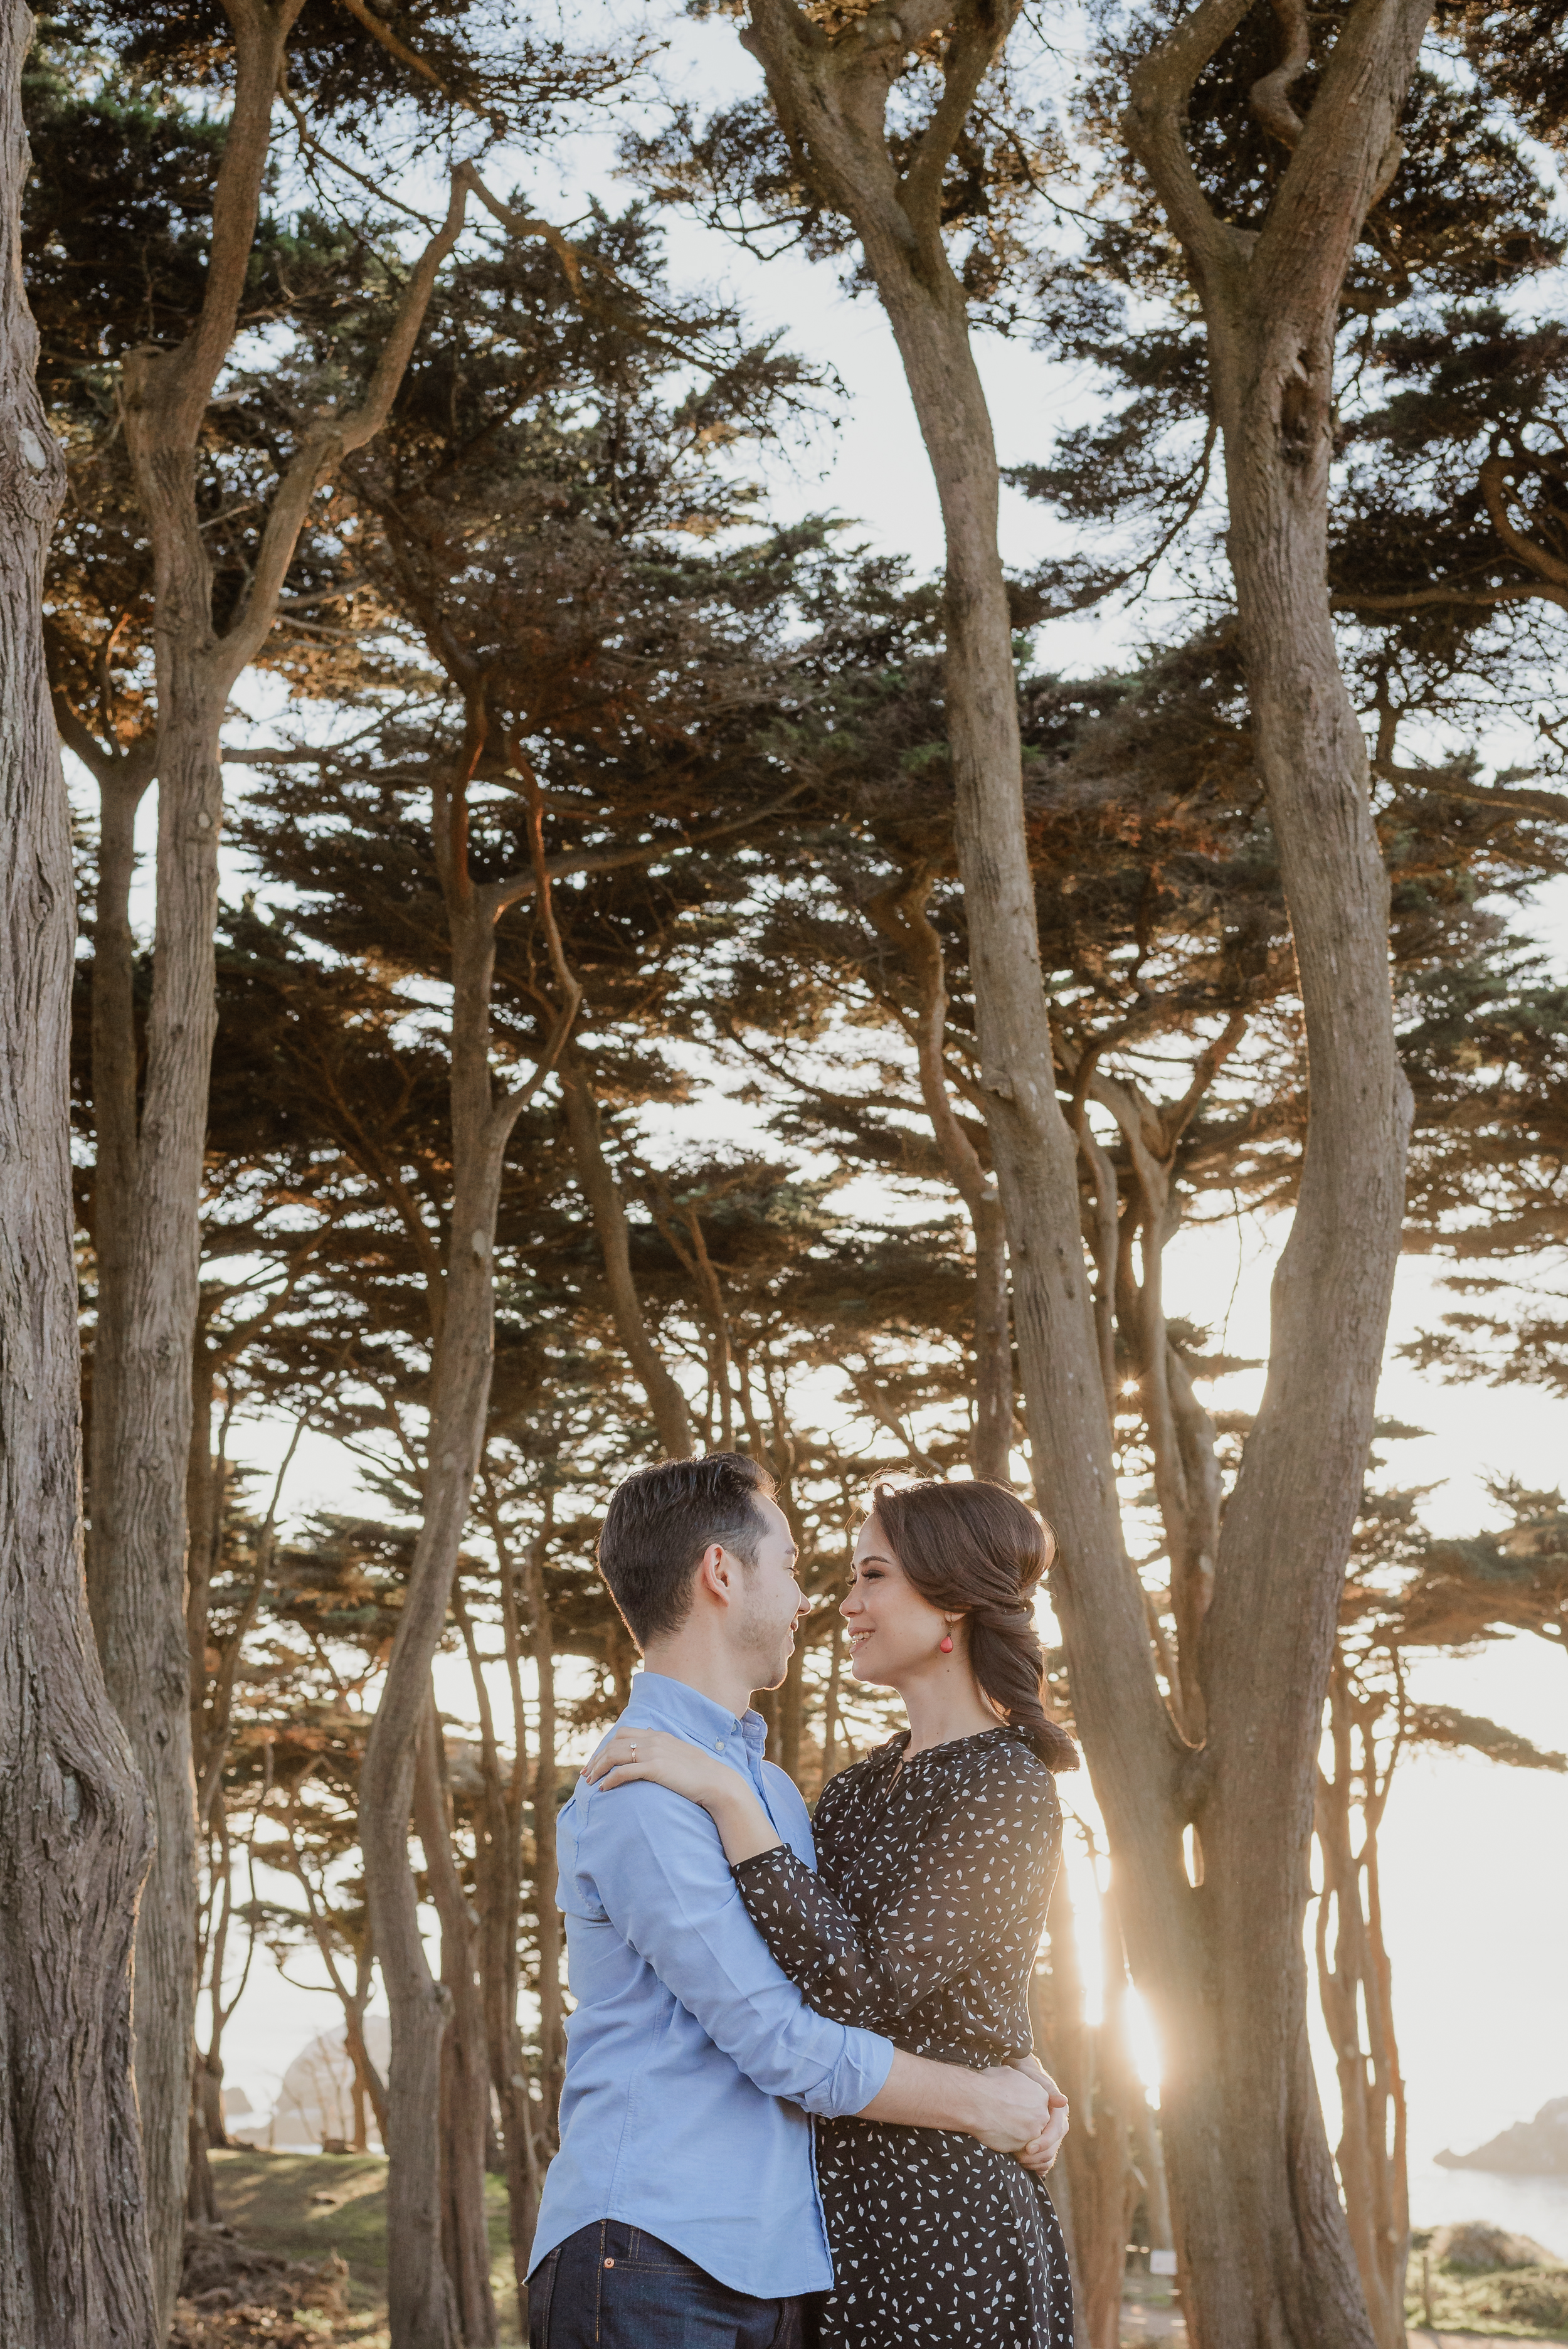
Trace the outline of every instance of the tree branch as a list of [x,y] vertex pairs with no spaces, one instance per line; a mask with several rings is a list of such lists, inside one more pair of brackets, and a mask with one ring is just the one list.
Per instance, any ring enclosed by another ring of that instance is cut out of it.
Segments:
[[[514,874],[475,892],[480,902],[490,909],[492,918],[539,890],[542,873],[547,882],[582,873],[599,872],[653,863],[665,856],[710,843],[741,833],[781,812],[810,788],[810,780],[801,780],[758,808],[686,834],[682,839],[640,843],[633,847],[583,851],[574,854],[562,853],[534,860],[531,873]],[[542,811],[545,798],[535,779],[532,786]]]
[[464,107],[500,135],[507,128],[505,118],[497,111],[488,110],[468,95],[450,87],[426,60],[407,46],[366,4],[366,0],[339,0],[339,4],[392,56],[434,87],[450,104]]
[[1402,766],[1390,761],[1372,760],[1372,771],[1397,783],[1423,789],[1471,804],[1506,813],[1538,817],[1559,822],[1568,821],[1568,794],[1473,783],[1453,771]]
[[192,331],[172,353],[132,354],[148,358],[161,379],[158,398],[174,410],[164,422],[164,437],[191,447],[201,431],[211,389],[232,341],[252,258],[271,131],[271,115],[278,72],[288,38],[304,0],[222,0],[235,40],[235,89],[213,199],[207,274],[201,311]]
[[155,732],[145,735],[125,751],[116,752],[105,747],[72,708],[62,686],[52,687],[52,699],[57,729],[61,741],[85,766],[100,788],[129,791],[139,800],[154,779],[157,768],[158,744]]
[[1008,4],[990,10],[965,7],[955,14],[944,62],[943,95],[923,133],[901,185],[901,201],[917,233],[924,239],[940,238],[942,189],[946,168],[987,71],[1009,35],[1017,5]]
[[1199,4],[1132,71],[1122,126],[1130,146],[1148,171],[1172,226],[1197,269],[1206,274],[1233,269],[1238,252],[1233,233],[1219,221],[1203,191],[1189,156],[1184,133],[1187,103],[1200,74],[1247,14],[1253,0],[1199,0]]
[[1288,97],[1291,89],[1310,64],[1310,22],[1305,0],[1274,0],[1274,8],[1285,36],[1285,55],[1279,67],[1253,85],[1250,106],[1256,119],[1286,146],[1294,150],[1304,127]]
[[453,174],[447,216],[415,264],[364,401],[345,416],[321,419],[312,425],[284,473],[268,514],[253,573],[234,622],[222,641],[222,659],[230,685],[257,655],[273,625],[281,594],[314,498],[327,469],[343,456],[365,445],[380,430],[389,413],[424,320],[438,268],[456,244],[463,227],[469,183],[462,166]]
[[533,864],[535,890],[551,963],[561,994],[556,1022],[543,1054],[528,1081],[502,1096],[491,1110],[490,1123],[492,1143],[502,1146],[519,1114],[559,1061],[565,1048],[583,1000],[583,989],[566,957],[555,915],[552,885],[544,854],[542,798],[531,764],[512,743],[508,746],[511,763],[523,779],[529,801],[528,831]]
[[1400,613],[1449,605],[1469,605],[1483,609],[1511,602],[1534,599],[1547,600],[1568,609],[1568,587],[1560,587],[1539,579],[1489,586],[1438,585],[1403,593],[1357,594],[1340,591],[1330,597],[1331,610]]
[[1512,474],[1511,459],[1494,450],[1480,466],[1480,484],[1494,530],[1511,554],[1542,578],[1560,588],[1568,587],[1568,564],[1553,556],[1518,530],[1508,516],[1503,486]]
[[[520,214],[491,193],[470,161],[459,166],[459,175],[493,217],[517,237],[542,239],[555,254],[580,304],[584,300],[580,252],[552,223],[542,218]],[[344,5],[353,5],[353,0],[344,0]]]

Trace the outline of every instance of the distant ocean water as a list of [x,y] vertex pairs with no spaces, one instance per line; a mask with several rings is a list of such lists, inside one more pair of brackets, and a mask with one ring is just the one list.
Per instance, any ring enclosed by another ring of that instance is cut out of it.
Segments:
[[1481,2220],[1532,2238],[1562,2261],[1568,2263],[1568,2178],[1531,2178],[1470,2169],[1451,2170],[1429,2163],[1410,2166],[1409,2199],[1413,2227],[1423,2229],[1466,2220]]

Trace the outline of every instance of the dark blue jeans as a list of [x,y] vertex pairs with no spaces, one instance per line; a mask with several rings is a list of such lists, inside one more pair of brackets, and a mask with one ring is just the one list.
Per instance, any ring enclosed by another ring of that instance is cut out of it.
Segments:
[[620,2222],[605,2220],[580,2230],[544,2258],[529,2281],[530,2349],[801,2349],[801,2302],[795,2299],[761,2299],[726,2287],[665,2242]]

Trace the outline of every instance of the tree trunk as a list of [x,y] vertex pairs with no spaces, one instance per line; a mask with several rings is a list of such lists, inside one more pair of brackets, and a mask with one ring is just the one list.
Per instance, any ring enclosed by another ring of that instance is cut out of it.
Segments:
[[[131,1151],[112,1151],[94,1183],[94,1232],[115,1266],[114,1285],[101,1285],[94,1358],[91,1596],[104,1676],[150,1791],[159,1844],[136,1919],[136,2081],[148,2168],[148,2211],[160,2310],[173,2310],[183,2224],[195,1986],[195,1783],[191,1749],[191,1647],[185,1618],[185,1476],[191,1464],[191,1382],[200,1281],[200,1197],[216,1007],[211,945],[218,905],[218,732],[228,695],[212,695],[160,638],[160,789],[158,792],[158,921],[140,1125]],[[118,1049],[134,1063],[134,1040],[121,1034]],[[108,1093],[119,1080],[103,1071]]]
[[167,2327],[177,2289],[186,2199],[196,1939],[196,1843],[186,1601],[185,1486],[191,1428],[191,1368],[199,1286],[199,1206],[216,999],[213,955],[222,781],[217,745],[232,676],[214,661],[210,566],[197,523],[191,467],[209,395],[232,337],[264,169],[273,89],[297,0],[289,0],[276,39],[245,44],[214,213],[214,255],[201,326],[176,353],[141,353],[126,370],[127,440],[155,554],[159,791],[156,942],[139,1119],[129,988],[118,975],[103,1026],[95,1018],[93,1091],[99,1124],[112,1102],[113,1146],[100,1152],[94,1197],[100,1273],[94,1370],[91,1589],[94,1623],[108,1690],[150,1787],[157,1832],[157,1851],[139,1909],[136,1942],[136,2069],[146,2164],[149,2222],[160,2323]]
[[[431,1975],[421,1936],[407,1846],[418,1744],[483,1436],[493,1349],[491,1250],[500,1181],[500,1152],[487,1151],[475,1102],[476,1078],[469,1016],[467,974],[459,968],[452,1078],[456,1177],[452,1233],[427,1453],[425,1509],[380,1702],[367,1741],[360,1787],[361,1836],[373,1935],[390,2009],[392,2050],[387,2087],[388,2313],[394,2349],[458,2349],[461,2338],[457,2302],[443,2258],[439,2127],[442,2040],[450,2014],[450,1994]],[[479,1063],[488,1109],[488,1063]]]
[[518,1951],[522,1898],[522,1810],[527,1775],[527,1733],[521,1691],[521,1638],[515,1562],[488,1468],[485,1476],[487,1515],[498,1558],[503,1647],[513,1723],[513,1749],[510,1775],[504,1776],[490,1696],[472,1626],[456,1585],[453,1599],[468,1651],[480,1724],[484,1808],[476,1828],[476,1868],[480,1911],[479,1970],[491,2086],[500,2118],[501,2162],[508,2192],[510,2241],[520,2311],[526,2309],[529,2255],[536,2226],[540,2185],[533,2112],[518,2018],[519,1976]]
[[694,1449],[691,1416],[683,1393],[663,1361],[646,1328],[630,1263],[629,1235],[623,1196],[604,1155],[599,1128],[599,1107],[583,1064],[575,1054],[564,1057],[560,1074],[578,1182],[593,1216],[601,1247],[607,1291],[620,1342],[646,1397],[665,1451],[669,1458],[689,1458]]
[[1058,2166],[1066,2168],[1081,2332],[1086,2349],[1118,2349],[1130,2223],[1138,2196],[1131,2155],[1131,2125],[1145,2099],[1128,2062],[1124,2027],[1125,1969],[1114,1911],[1109,1899],[1102,1903],[1101,1938],[1104,1970],[1103,2019],[1098,2026],[1087,2023],[1070,1891],[1065,1867],[1057,1872],[1048,1912],[1050,1959],[1048,1999],[1038,2000],[1047,2065],[1069,2100],[1073,2122]]
[[[1382,1930],[1377,1837],[1389,1778],[1377,1773],[1371,1720],[1360,1720],[1344,1662],[1337,1658],[1331,1680],[1330,1723],[1334,1766],[1332,1777],[1319,1774],[1315,1823],[1324,1872],[1315,1942],[1319,2001],[1335,2052],[1343,2116],[1337,2164],[1355,2254],[1378,2349],[1406,2349],[1405,2286],[1410,2239],[1406,2141],[1406,2104],[1392,2014],[1390,1965]],[[1359,1854],[1353,1847],[1358,1778],[1363,1838]],[[1354,1748],[1358,1729],[1364,1744],[1359,1767]]]
[[202,2224],[216,2224],[219,2217],[210,2158],[211,2141],[208,2127],[208,2106],[203,2092],[203,2064],[200,2051],[193,2047],[188,2129],[188,2157],[186,2213],[188,2221]]
[[[459,2305],[442,2258],[439,2132],[442,2036],[450,2014],[450,1994],[432,1978],[423,1944],[407,1847],[418,1747],[429,1700],[429,1672],[447,1619],[457,1561],[484,1445],[494,1346],[493,1248],[505,1150],[519,1112],[563,1048],[582,994],[565,966],[553,920],[536,806],[533,836],[538,906],[563,1001],[549,1050],[528,1083],[497,1098],[489,1063],[496,926],[510,884],[477,887],[469,870],[466,788],[470,767],[435,786],[432,833],[452,947],[450,1080],[452,1206],[440,1298],[432,1299],[435,1346],[421,1522],[379,1705],[367,1741],[360,1784],[361,1840],[372,1932],[390,2009],[392,2050],[388,2087],[388,2299],[392,2349],[459,2349]],[[482,710],[470,710],[476,743],[482,742]]]
[[[1352,241],[1386,171],[1428,0],[1356,0],[1261,237],[1243,237],[1209,213],[1181,141],[1191,85],[1251,0],[1202,0],[1136,73],[1129,128],[1194,267],[1217,352],[1243,645],[1301,975],[1312,1079],[1306,1162],[1294,1229],[1277,1275],[1269,1384],[1226,1518],[1199,1664],[1210,1737],[1201,1753],[1185,1747],[1158,1691],[1140,1588],[1124,1555],[1100,1354],[1085,1268],[1074,1137],[1058,1105],[1024,821],[1016,687],[997,531],[997,465],[959,286],[941,243],[941,188],[954,141],[1012,18],[960,2],[824,34],[777,0],[755,0],[750,34],[799,169],[855,226],[897,339],[941,501],[945,533],[948,722],[983,1082],[1013,1268],[1014,1307],[1038,1495],[1059,1537],[1053,1592],[1066,1635],[1076,1712],[1110,1837],[1130,1951],[1163,2044],[1165,2137],[1184,2300],[1204,2349],[1372,2349],[1307,2054],[1302,1925],[1314,1762],[1339,1590],[1364,1466],[1398,1234],[1407,1106],[1392,1037],[1384,877],[1365,792],[1365,755],[1335,659],[1326,585],[1328,370],[1336,305]],[[942,34],[945,96],[900,172],[888,151],[884,106],[906,49]],[[1202,1884],[1187,1882],[1181,1837],[1189,1821],[1202,1833]]]
[[[1245,13],[1242,0],[1205,0],[1136,72],[1127,126],[1183,246],[1208,325],[1212,378],[1225,446],[1231,557],[1258,759],[1278,850],[1305,1017],[1310,1078],[1308,1139],[1295,1224],[1274,1276],[1269,1380],[1226,1516],[1201,1660],[1211,1733],[1193,1795],[1204,1860],[1201,1907],[1210,2013],[1223,2019],[1223,2075],[1241,2127],[1223,2168],[1204,2149],[1219,2121],[1209,2082],[1192,2073],[1178,2081],[1167,2136],[1179,2239],[1206,2342],[1369,2344],[1372,2339],[1337,2194],[1308,2054],[1301,1932],[1315,1762],[1345,1563],[1363,1478],[1401,1224],[1408,1096],[1396,1051],[1387,960],[1387,886],[1369,804],[1365,744],[1337,664],[1326,583],[1334,337],[1345,268],[1362,222],[1398,165],[1397,124],[1429,12],[1426,0],[1359,0],[1341,24],[1306,124],[1268,117],[1294,151],[1259,235],[1241,237],[1211,212],[1186,155],[1181,116],[1196,75]],[[1305,11],[1284,10],[1287,34],[1305,33]]]
[[1000,1198],[994,1185],[988,1184],[972,1216],[975,1234],[975,1378],[970,1464],[974,1477],[1006,1485],[1010,1484],[1014,1421],[1014,1380],[1006,1233]]
[[69,1149],[68,1054],[74,927],[68,812],[44,668],[41,605],[45,548],[64,493],[64,470],[34,388],[36,338],[21,283],[17,222],[28,160],[18,89],[35,20],[19,0],[0,0],[0,198],[6,264],[0,308],[0,2337],[9,2349],[154,2349],[158,2341],[131,2063],[130,1956],[136,1898],[150,1853],[150,1813],[126,1737],[110,1707],[87,1618],[81,1549],[80,1373]]
[[836,1772],[838,1765],[838,1747],[841,1736],[840,1712],[841,1671],[845,1629],[843,1619],[835,1607],[831,1636],[829,1676],[825,1692],[821,1783],[824,1787]]
[[1013,1345],[1008,1307],[1006,1237],[995,1178],[988,1175],[952,1106],[946,1074],[945,1034],[949,1003],[941,939],[925,909],[934,875],[925,868],[871,900],[864,909],[878,928],[905,953],[913,968],[918,990],[917,1061],[923,1100],[949,1181],[964,1201],[975,1238],[974,1323],[975,1381],[970,1462],[974,1477],[1006,1485],[1010,1482],[1014,1417]]
[[167,2322],[178,2278],[185,2195],[196,1926],[195,1834],[186,1609],[186,1482],[191,1423],[191,1368],[198,1310],[200,1195],[216,998],[213,947],[222,801],[219,736],[233,684],[265,644],[315,489],[334,463],[378,431],[407,364],[438,267],[459,233],[469,181],[455,181],[447,220],[415,264],[364,402],[312,419],[277,480],[245,593],[226,633],[214,626],[211,568],[194,484],[209,402],[234,338],[270,150],[272,110],[301,0],[224,0],[234,43],[233,96],[214,193],[207,274],[198,322],[178,347],[131,351],[123,366],[125,443],[154,558],[159,810],[153,986],[146,1029],[146,1073],[138,1119],[129,989],[116,974],[101,1033],[95,1019],[94,1112],[115,1127],[96,1181],[95,1226],[102,1252],[94,1376],[91,1601],[105,1677],[151,1792],[159,1846],[137,1919],[137,2077],[146,2152],[149,2224],[160,2310]]
[[534,1843],[533,1892],[540,1973],[541,2083],[546,2127],[554,2138],[565,2055],[563,2000],[561,1979],[562,1928],[557,1899],[557,1733],[552,1620],[544,1581],[542,1541],[530,1546],[527,1571],[527,1588],[538,1696],[538,1754],[533,1784]]
[[[160,735],[159,925],[143,1095],[138,1125],[129,972],[94,1007],[94,1108],[107,1130],[94,1184],[94,1233],[100,1270],[94,1356],[91,1600],[105,1679],[151,1795],[158,1843],[136,1922],[136,2061],[155,2282],[161,2318],[170,2315],[178,2280],[186,2197],[196,1951],[196,1831],[187,1611],[185,1500],[191,1437],[191,1374],[199,1284],[199,1204],[215,1001],[211,966],[216,905],[217,738],[223,705],[210,698],[165,719]],[[203,829],[191,815],[204,799],[211,809]]]
[[187,1572],[186,1614],[194,1766],[200,1782],[202,1763],[211,1586],[221,1547],[223,1505],[224,1464],[212,1449],[212,1422],[217,1377],[201,1309],[192,1360],[192,1414],[186,1481]]
[[367,1947],[356,1952],[356,1974],[354,1996],[344,2003],[346,2050],[352,2064],[356,2140],[356,2151],[367,2148],[366,2104],[373,2117],[385,2151],[387,2144],[388,2124],[386,2085],[370,2055],[364,2030],[364,2017],[375,1987],[371,1955]]
[[449,2019],[441,2047],[440,2116],[441,2250],[456,2300],[464,2349],[494,2349],[498,2323],[490,2281],[485,2190],[490,2078],[483,2007],[477,1974],[479,1922],[464,1894],[452,1847],[450,1805],[433,1694],[417,1762],[416,1816],[431,1897],[440,1922],[440,1981],[449,2002]]
[[1150,2251],[1171,2251],[1175,2246],[1162,2143],[1156,2116],[1145,2094],[1136,2114],[1134,2132],[1134,2156],[1143,2189]]

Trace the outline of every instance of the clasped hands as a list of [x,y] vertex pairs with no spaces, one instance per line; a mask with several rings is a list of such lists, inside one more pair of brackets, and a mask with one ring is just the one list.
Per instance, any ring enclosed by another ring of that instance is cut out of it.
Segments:
[[[653,1781],[707,1809],[717,1820],[732,1862],[774,1845],[779,1840],[748,1780],[738,1771],[684,1739],[645,1726],[616,1731],[594,1756],[583,1773],[588,1782],[609,1790],[629,1782]],[[1069,2125],[1068,2101],[1032,2054],[983,2075],[999,2093],[994,2127],[974,2133],[995,2150],[1011,2152],[1025,2168],[1041,2176],[1052,2168]],[[1019,2074],[1047,2093],[1046,2118],[1039,2124],[1037,2099],[1009,2086],[1008,2073]]]
[[1015,2154],[1023,2168],[1041,2176],[1052,2168],[1070,2123],[1068,2100],[1033,2054],[1015,2060],[1010,2067],[1026,2075],[1046,2089],[1047,2097],[1047,2116],[1044,2127]]

